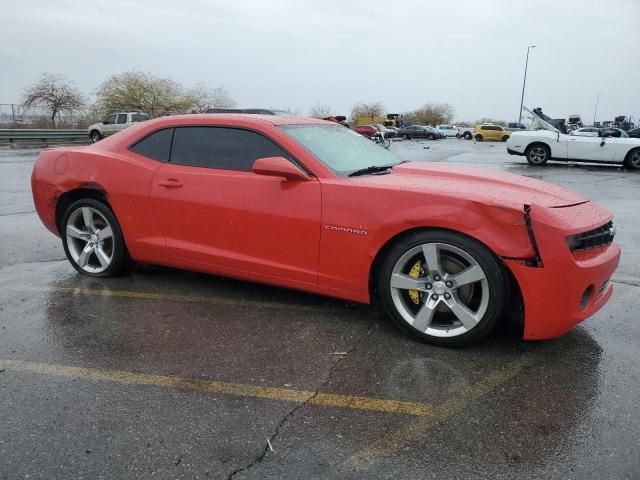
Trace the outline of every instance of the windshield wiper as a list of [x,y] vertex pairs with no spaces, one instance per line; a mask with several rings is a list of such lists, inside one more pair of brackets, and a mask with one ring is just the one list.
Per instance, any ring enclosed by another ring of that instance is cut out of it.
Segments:
[[394,164],[379,166],[371,166],[364,168],[356,170],[348,174],[348,177],[353,177],[370,174],[380,173],[385,172],[400,164],[409,162],[406,160]]

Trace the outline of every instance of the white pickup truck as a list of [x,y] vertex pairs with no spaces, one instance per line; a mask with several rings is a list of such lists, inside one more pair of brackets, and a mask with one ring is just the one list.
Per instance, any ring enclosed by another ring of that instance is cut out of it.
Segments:
[[147,114],[137,111],[133,112],[117,112],[110,115],[102,122],[91,125],[88,127],[88,131],[91,142],[95,143],[107,136],[122,130],[136,123],[149,120],[149,116]]
[[544,165],[550,160],[601,163],[609,163],[622,164],[631,169],[640,169],[640,139],[625,137],[613,137],[608,135],[593,137],[569,135],[563,125],[544,114],[538,107],[532,111],[527,110],[534,118],[531,130],[513,132],[507,142],[507,150],[509,154],[525,156],[529,164],[536,166]]

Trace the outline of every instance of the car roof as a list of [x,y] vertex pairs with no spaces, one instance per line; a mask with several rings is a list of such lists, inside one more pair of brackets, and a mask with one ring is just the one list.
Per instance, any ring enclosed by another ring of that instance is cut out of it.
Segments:
[[299,117],[291,117],[272,115],[250,114],[208,114],[192,114],[176,115],[157,118],[144,123],[149,124],[151,121],[159,126],[178,125],[214,125],[222,123],[226,120],[232,120],[236,123],[243,123],[247,125],[254,124],[268,124],[276,126],[284,125],[305,124],[328,124],[335,125],[335,122],[309,118]]

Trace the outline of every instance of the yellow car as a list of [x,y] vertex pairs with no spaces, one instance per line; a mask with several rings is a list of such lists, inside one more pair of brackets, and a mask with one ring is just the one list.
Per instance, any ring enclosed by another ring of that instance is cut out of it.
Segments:
[[492,124],[482,124],[480,125],[475,125],[474,132],[474,137],[476,141],[493,140],[499,140],[505,142],[508,140],[512,132],[508,130],[501,126]]

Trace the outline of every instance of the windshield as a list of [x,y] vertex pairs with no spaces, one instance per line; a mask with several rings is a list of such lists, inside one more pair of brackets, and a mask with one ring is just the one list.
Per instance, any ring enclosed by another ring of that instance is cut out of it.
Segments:
[[336,174],[340,176],[346,176],[355,171],[374,166],[386,166],[400,163],[397,157],[372,141],[357,133],[340,125],[286,125],[281,127],[285,131],[320,161],[328,167]]

